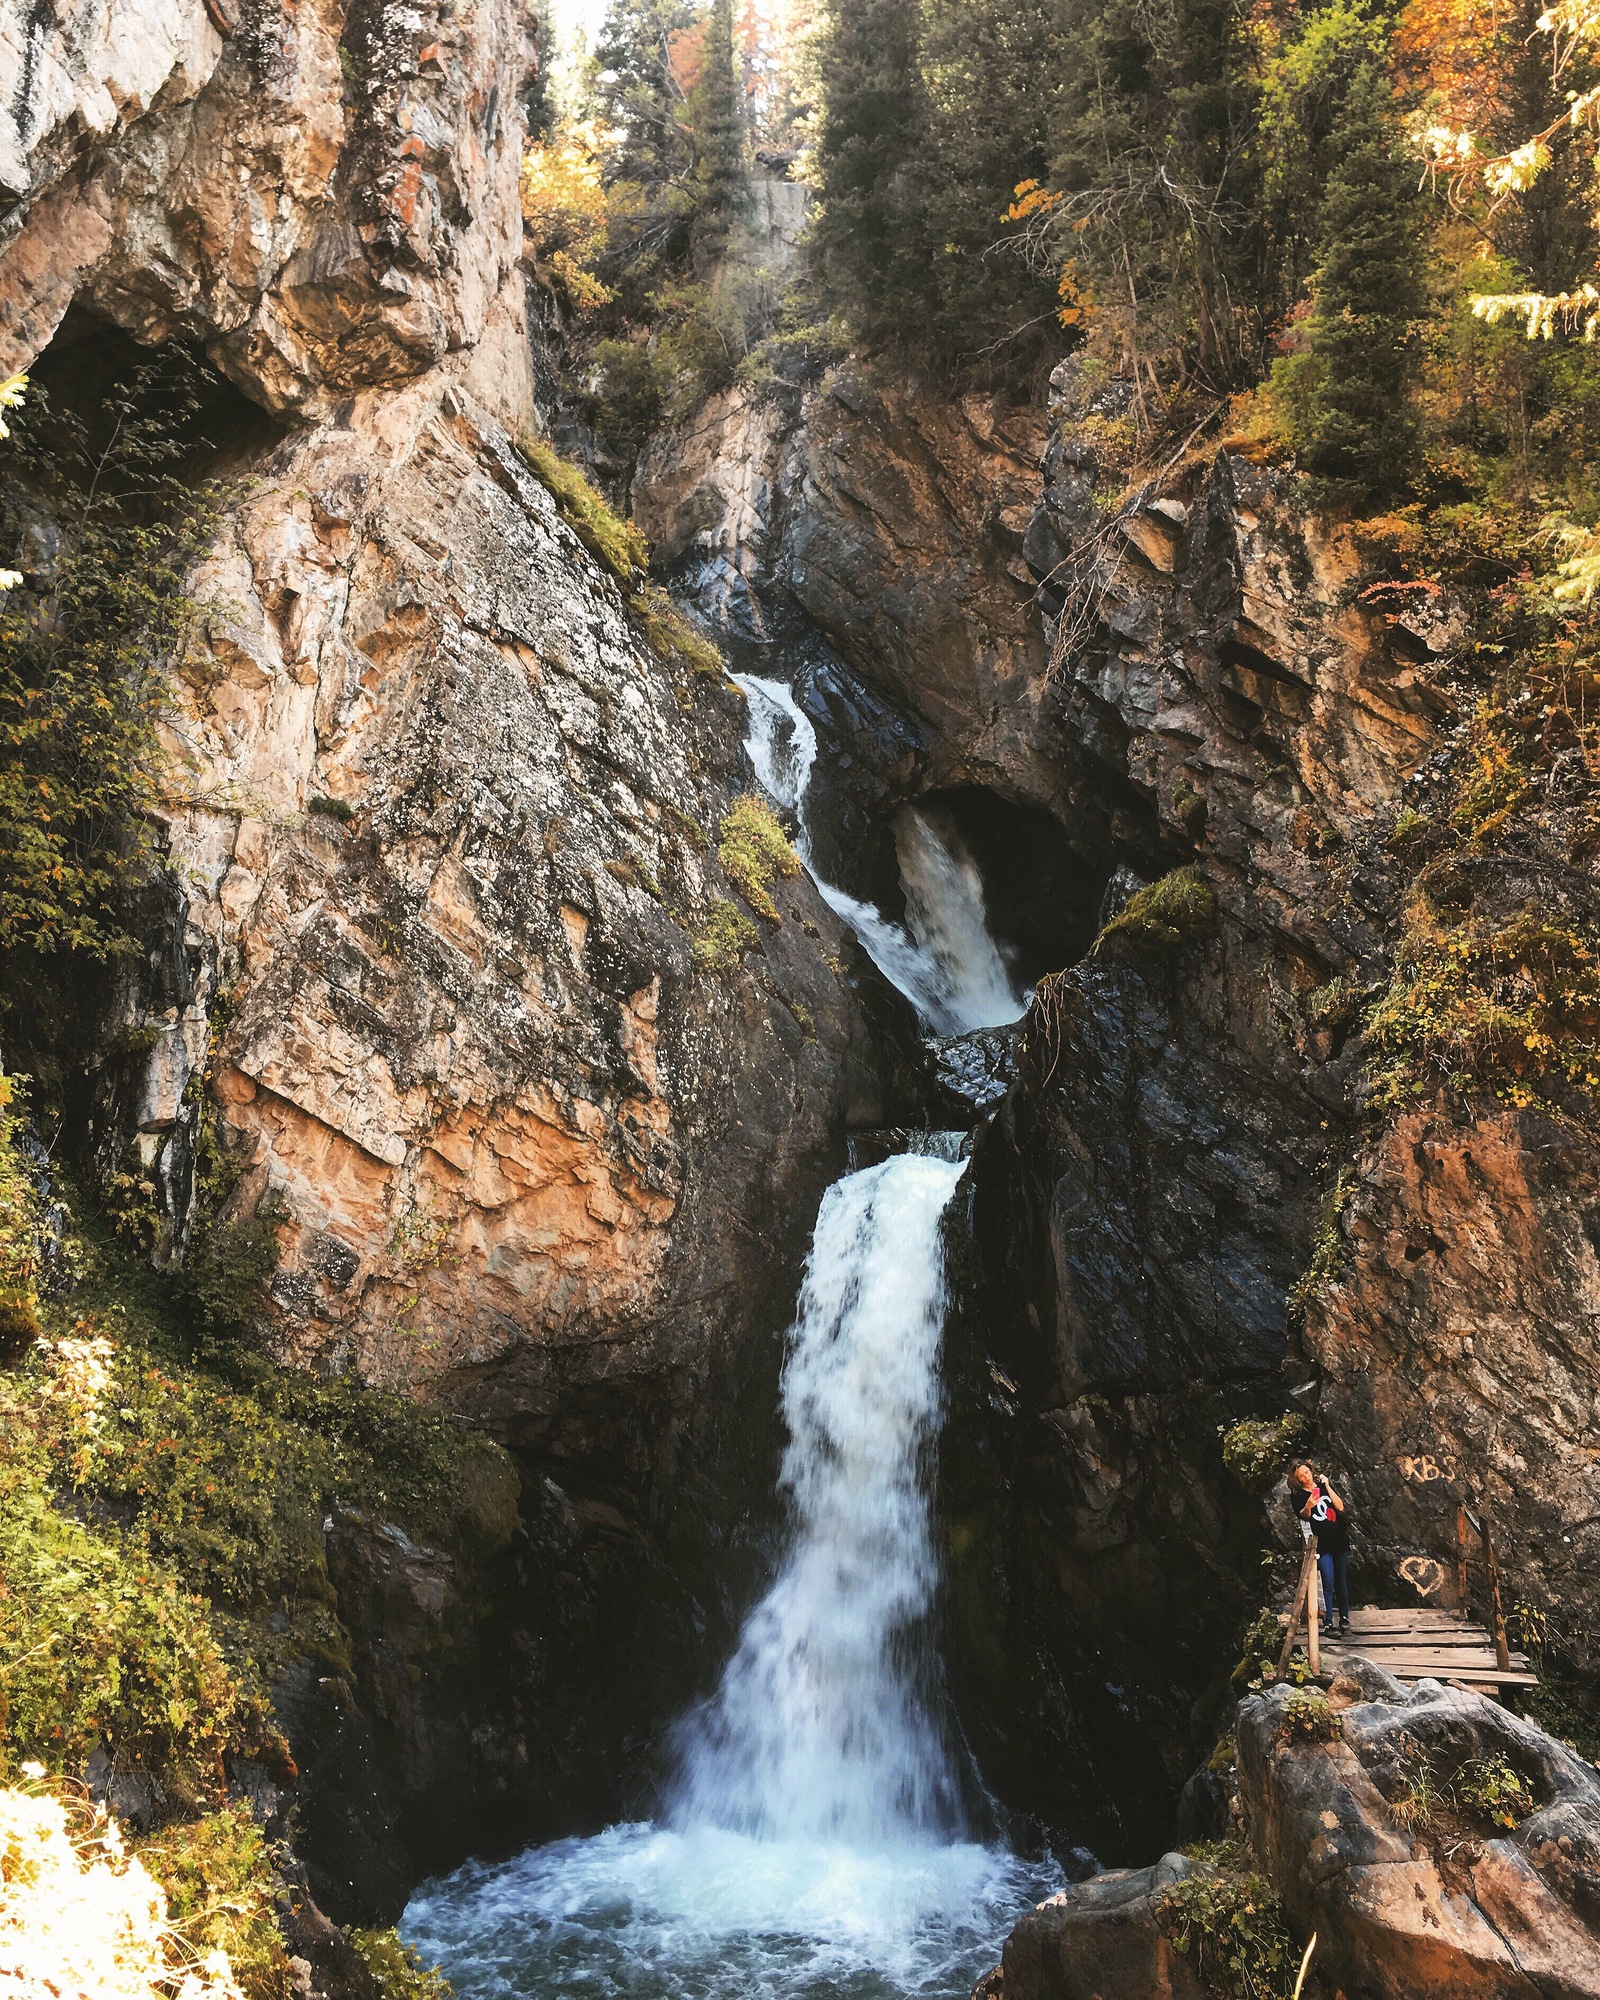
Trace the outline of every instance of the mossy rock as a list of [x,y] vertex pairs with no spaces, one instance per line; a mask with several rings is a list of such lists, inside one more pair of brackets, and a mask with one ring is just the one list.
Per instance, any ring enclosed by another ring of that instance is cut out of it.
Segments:
[[1091,955],[1097,956],[1112,946],[1121,946],[1137,956],[1159,958],[1170,956],[1212,928],[1216,911],[1215,894],[1196,868],[1181,868],[1138,890],[1118,914],[1105,925],[1094,942]]

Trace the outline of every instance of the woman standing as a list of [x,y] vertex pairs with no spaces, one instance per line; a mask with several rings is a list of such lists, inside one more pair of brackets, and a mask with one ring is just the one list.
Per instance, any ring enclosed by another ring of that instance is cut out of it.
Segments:
[[1324,1477],[1318,1476],[1308,1464],[1299,1464],[1290,1475],[1291,1490],[1298,1515],[1315,1535],[1325,1611],[1324,1636],[1334,1636],[1334,1607],[1337,1599],[1340,1634],[1348,1633],[1350,1618],[1348,1578],[1348,1544],[1347,1505]]

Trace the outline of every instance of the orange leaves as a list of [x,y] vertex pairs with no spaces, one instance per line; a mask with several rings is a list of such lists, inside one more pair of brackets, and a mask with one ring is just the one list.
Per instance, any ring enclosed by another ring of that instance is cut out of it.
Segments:
[[531,144],[524,152],[518,181],[525,236],[536,272],[560,288],[580,311],[592,311],[609,302],[613,295],[591,268],[604,242],[609,220],[597,132],[580,126],[558,141]]
[[1027,179],[1015,185],[1013,203],[1008,207],[1003,219],[1009,222],[1023,222],[1049,214],[1061,205],[1065,198],[1061,192],[1049,189],[1034,179]]

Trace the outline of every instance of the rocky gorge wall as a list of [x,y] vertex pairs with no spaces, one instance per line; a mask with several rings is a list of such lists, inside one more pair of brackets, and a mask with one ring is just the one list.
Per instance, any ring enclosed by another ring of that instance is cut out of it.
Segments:
[[[0,11],[9,95],[1,135],[0,368],[27,367],[65,403],[163,342],[202,352],[239,394],[197,464],[226,483],[221,529],[193,584],[204,622],[166,718],[165,866],[142,963],[107,989],[85,1149],[146,1193],[156,1263],[177,1266],[201,1223],[270,1224],[277,1261],[256,1341],[283,1365],[390,1386],[472,1418],[523,1454],[521,1525],[496,1528],[497,1557],[417,1547],[379,1519],[335,1523],[327,1562],[353,1642],[355,1710],[285,1683],[279,1697],[306,1767],[301,1796],[316,1881],[341,1915],[392,1914],[416,1873],[547,1813],[616,1810],[621,1738],[679,1706],[720,1641],[727,1579],[693,1565],[753,1494],[766,1493],[775,1346],[818,1195],[842,1162],[846,1127],[881,1122],[878,1054],[855,992],[859,955],[807,881],[773,873],[771,918],[749,917],[718,855],[719,825],[749,780],[738,691],[655,646],[517,448],[533,424],[516,184],[533,20],[517,5],[84,4]],[[209,1217],[197,1154],[226,1159],[227,1211]]]
[[[1294,476],[1245,446],[1197,454],[1122,492],[1102,455],[1122,406],[1069,359],[1055,374],[1048,422],[972,398],[957,406],[850,362],[818,380],[731,391],[641,461],[634,506],[697,599],[857,762],[833,807],[845,866],[851,827],[970,785],[1007,809],[1057,917],[1017,1053],[1018,1079],[976,1138],[972,1214],[976,1261],[953,1337],[954,1412],[946,1449],[951,1664],[984,1770],[1010,1798],[1132,1859],[1166,1838],[1175,1794],[1226,1716],[1225,1674],[1261,1592],[1261,1552],[1290,1538],[1255,1475],[1228,1470],[1221,1437],[1241,1421],[1294,1419],[1355,1500],[1358,1586],[1383,1602],[1452,1597],[1457,1501],[1493,1511],[1509,1593],[1536,1613],[1588,1601],[1581,1469],[1596,1446],[1592,1250],[1581,1222],[1593,1151],[1582,1125],[1460,1094],[1399,1115],[1373,1109],[1367,1012],[1386,987],[1425,857],[1393,834],[1432,815],[1443,825],[1478,693],[1465,606],[1437,587],[1400,588],[1360,532],[1309,509]],[[1554,891],[1565,910],[1590,907],[1570,758],[1566,801],[1521,834],[1523,858],[1446,859],[1512,905]],[[1027,904],[974,837],[997,930],[1016,946]],[[1578,1613],[1563,1658],[1580,1670],[1589,1656]]]
[[[238,1172],[229,1214],[271,1222],[279,1257],[258,1341],[279,1362],[432,1398],[517,1447],[523,1498],[484,1572],[359,1520],[330,1531],[365,1707],[353,1722],[307,1696],[299,1729],[327,1852],[359,1835],[376,1857],[349,1907],[392,1901],[418,1858],[383,1822],[427,1819],[447,1777],[465,1770],[458,1848],[491,1794],[506,1839],[558,1797],[592,1811],[717,1646],[744,1553],[729,1524],[765,1482],[770,1379],[801,1247],[849,1133],[914,1113],[948,1121],[896,1002],[804,877],[777,877],[755,949],[725,947],[741,895],[717,851],[721,822],[750,779],[738,692],[658,650],[518,448],[534,425],[515,190],[529,23],[514,5],[78,0],[54,13],[0,0],[0,47],[16,85],[0,117],[0,364],[62,371],[97,342],[194,343],[253,412],[215,462],[236,488],[203,574],[207,642],[169,717],[168,875],[145,967],[117,991],[91,1149],[150,1181],[159,1263],[180,1259],[192,1231],[202,1118]],[[853,358],[825,372],[728,391],[643,457],[633,512],[738,666],[787,678],[830,747],[814,821],[821,865],[895,914],[894,815],[910,801],[947,815],[983,872],[991,919],[1036,998],[1000,1063],[1009,1091],[977,1137],[945,1504],[952,1673],[969,1736],[1007,1799],[1125,1859],[1165,1843],[1179,1786],[1204,1750],[1274,1529],[1260,1494],[1226,1467],[1219,1432],[1297,1412],[1355,1499],[1359,1587],[1380,1595],[1447,1592],[1457,1494],[1493,1509],[1511,1594],[1564,1612],[1575,1665],[1592,1665],[1597,1364],[1593,1144],[1572,1122],[1448,1092],[1393,1116],[1370,1108],[1363,1010],[1389,977],[1416,866],[1392,829],[1443,785],[1471,704],[1461,615],[1446,596],[1373,594],[1362,544],[1306,506],[1292,473],[1230,448],[1185,460],[1111,502],[1099,445],[1118,393],[1058,369],[1049,413],[935,394]],[[1582,773],[1524,833],[1519,865],[1457,858],[1463,897],[1592,902]]]

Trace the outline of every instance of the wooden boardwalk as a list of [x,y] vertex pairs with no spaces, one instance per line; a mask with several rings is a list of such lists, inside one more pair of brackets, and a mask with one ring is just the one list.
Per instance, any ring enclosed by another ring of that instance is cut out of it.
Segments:
[[[1501,1666],[1491,1631],[1456,1611],[1420,1605],[1401,1609],[1354,1606],[1348,1635],[1320,1638],[1320,1661],[1323,1671],[1336,1674],[1352,1656],[1365,1658],[1405,1683],[1431,1678],[1491,1692],[1507,1687],[1530,1687],[1538,1684],[1524,1653],[1507,1650],[1507,1665]],[[1279,1615],[1287,1626],[1287,1613]]]

